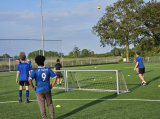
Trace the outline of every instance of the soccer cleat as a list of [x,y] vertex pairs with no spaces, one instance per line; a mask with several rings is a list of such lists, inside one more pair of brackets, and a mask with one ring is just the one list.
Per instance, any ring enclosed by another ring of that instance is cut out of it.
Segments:
[[19,102],[22,102],[22,99],[20,99]]
[[143,82],[143,86],[146,85],[146,82]]
[[56,84],[59,85],[59,83]]
[[58,84],[61,85],[61,83]]
[[141,84],[142,86],[146,85],[146,82],[142,82]]
[[29,103],[29,100],[27,98],[26,103]]

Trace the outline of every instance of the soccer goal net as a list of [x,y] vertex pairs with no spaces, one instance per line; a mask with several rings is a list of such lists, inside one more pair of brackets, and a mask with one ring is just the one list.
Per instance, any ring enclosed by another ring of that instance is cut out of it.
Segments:
[[85,90],[98,91],[102,91],[117,92],[118,95],[124,93],[129,92],[124,78],[123,74],[121,70],[66,70],[65,73],[65,77],[66,79],[65,84],[66,82],[66,86],[65,88],[68,93],[68,91],[77,90]]

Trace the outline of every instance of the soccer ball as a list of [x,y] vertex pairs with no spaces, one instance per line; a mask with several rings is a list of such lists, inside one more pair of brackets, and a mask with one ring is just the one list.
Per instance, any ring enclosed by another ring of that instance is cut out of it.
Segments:
[[102,7],[98,6],[97,5],[97,9],[100,9]]
[[96,66],[95,69],[97,68]]

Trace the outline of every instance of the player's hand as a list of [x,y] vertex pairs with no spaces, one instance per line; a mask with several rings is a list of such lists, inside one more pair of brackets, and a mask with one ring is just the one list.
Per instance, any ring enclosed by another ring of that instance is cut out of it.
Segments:
[[36,91],[36,87],[38,86],[36,86],[32,89],[35,91]]
[[50,85],[50,89],[52,89],[52,85]]
[[18,77],[16,80],[17,85],[19,82]]
[[136,68],[133,69],[136,70]]

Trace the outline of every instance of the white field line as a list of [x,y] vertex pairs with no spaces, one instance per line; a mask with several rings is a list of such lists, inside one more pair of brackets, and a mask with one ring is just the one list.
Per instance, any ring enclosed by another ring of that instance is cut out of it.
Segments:
[[[144,99],[51,99],[54,101],[109,101],[107,100],[112,101],[142,101],[155,102],[160,102],[160,100],[156,100]],[[4,102],[0,102],[1,103],[9,103],[20,102],[18,101],[6,101]],[[29,100],[32,101],[38,101],[36,100]],[[24,100],[23,102],[25,102]]]

